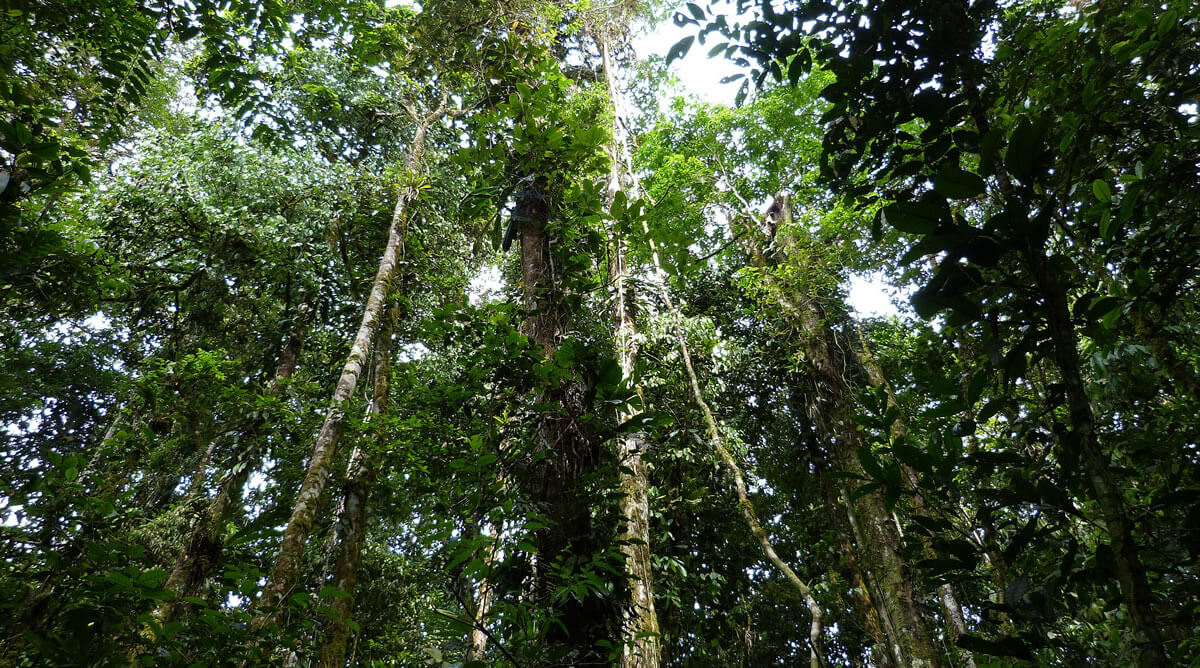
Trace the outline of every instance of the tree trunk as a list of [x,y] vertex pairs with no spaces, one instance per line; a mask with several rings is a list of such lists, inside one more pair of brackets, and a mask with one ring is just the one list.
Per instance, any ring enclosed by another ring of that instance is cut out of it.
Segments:
[[[882,627],[889,637],[888,648],[896,665],[930,667],[940,665],[940,654],[928,630],[916,590],[916,574],[901,554],[902,544],[898,528],[879,490],[854,499],[849,488],[842,491],[845,505],[855,538],[858,561],[874,585],[871,594],[879,599]],[[830,459],[836,469],[865,478],[857,452],[865,443],[862,434],[849,417],[853,399],[851,386],[843,371],[851,362],[831,338],[836,334],[826,325],[817,305],[806,299],[795,299],[776,283],[768,270],[762,274],[780,307],[797,320],[805,337],[806,365],[819,395],[817,420],[829,447]],[[745,235],[756,264],[765,271],[770,269],[768,260],[756,240],[754,229]],[[782,209],[779,213],[779,227],[787,228],[791,221],[791,211],[786,198],[782,198]]]
[[[579,477],[593,460],[592,445],[578,421],[587,411],[585,389],[578,381],[568,381],[542,391],[537,402],[558,409],[544,414],[537,427],[538,447],[549,453],[539,465],[536,497],[550,525],[536,533],[537,558],[534,596],[549,602],[555,582],[551,565],[556,559],[570,555],[585,558],[593,552],[590,511],[580,500]],[[518,193],[515,209],[526,216],[520,223],[523,306],[529,313],[520,330],[539,345],[547,358],[553,359],[568,315],[561,302],[551,272],[551,253],[547,229],[549,216],[547,180],[535,175],[530,186]],[[562,603],[553,604],[558,623],[550,623],[548,642],[559,646],[568,654],[566,660],[584,664],[599,660],[596,643],[605,637],[603,613],[592,596],[581,602],[568,596]]]
[[464,663],[483,660],[489,637],[486,631],[487,619],[490,613],[495,594],[495,588],[490,578],[495,562],[496,553],[499,548],[499,535],[493,526],[489,525],[482,530],[483,535],[493,538],[494,542],[485,548],[483,560],[487,568],[487,574],[480,581],[478,585],[478,594],[474,597],[473,612],[474,625],[467,639],[467,649],[464,659]]
[[[298,577],[300,563],[345,425],[345,406],[355,391],[372,343],[377,336],[385,300],[398,263],[407,229],[409,207],[420,193],[416,182],[403,185],[395,205],[384,252],[364,308],[361,322],[328,407],[325,420],[315,441],[307,472],[300,488],[281,542],[280,551],[262,594],[255,604],[256,613],[251,627],[259,630],[277,621],[278,610],[290,595]],[[446,113],[443,107],[423,118],[415,118],[417,128],[406,162],[409,174],[415,175],[421,164],[425,146],[425,135],[429,127]]]
[[[261,430],[266,419],[258,416],[244,430],[241,438],[247,448],[234,456],[230,466],[217,484],[216,492],[201,515],[196,521],[163,587],[175,594],[173,598],[161,603],[155,613],[158,623],[165,624],[177,618],[183,608],[183,597],[196,595],[201,585],[220,562],[224,544],[224,525],[234,500],[239,496],[247,478],[256,465]],[[266,389],[265,395],[275,397],[280,393],[284,383],[293,373],[304,341],[312,311],[307,305],[302,305],[298,312],[296,325],[280,354],[272,381]]]
[[[639,432],[626,435],[619,439],[619,484],[622,494],[620,508],[623,525],[620,537],[621,552],[625,557],[629,598],[624,607],[622,623],[623,644],[622,663],[623,668],[657,668],[661,663],[660,629],[655,608],[650,543],[649,483],[647,466],[642,456],[646,448],[645,434]],[[631,383],[638,360],[636,297],[626,260],[625,241],[614,228],[611,234],[612,257],[610,271],[614,294],[614,345],[624,381]],[[598,38],[613,119],[612,140],[609,149],[611,166],[608,187],[608,203],[610,207],[622,185],[623,176],[629,177],[631,194],[639,194],[635,176],[627,169],[628,147],[621,132],[617,102],[619,95],[607,40]],[[637,410],[628,407],[619,413],[618,419],[623,422],[633,418]]]
[[[884,373],[882,367],[872,352],[863,334],[857,331],[860,344],[860,363],[866,371],[872,386],[883,389],[886,393],[888,406],[897,410],[897,418],[892,427],[891,438],[896,441],[904,438],[908,432],[908,425],[906,417],[897,399],[893,388]],[[952,586],[948,583],[942,583],[936,590],[950,634],[952,643],[961,635],[967,632],[962,610]],[[920,485],[920,477],[916,470],[906,464],[900,463],[900,470],[907,485],[914,512],[918,517],[929,517],[925,496]],[[923,535],[921,541],[927,558],[936,558],[931,536]],[[960,650],[968,668],[975,668],[976,664],[972,654],[965,650]]]
[[[366,528],[366,513],[371,489],[378,475],[370,450],[370,443],[364,442],[355,447],[351,454],[336,524],[330,541],[336,560],[330,584],[346,595],[334,597],[327,602],[328,611],[324,642],[320,649],[319,665],[325,668],[340,668],[345,665],[350,620],[355,601],[355,590]],[[390,379],[390,359],[393,346],[393,333],[396,320],[399,316],[399,302],[393,302],[391,309],[375,343],[374,384],[364,423],[368,427],[387,411]],[[373,430],[369,430],[362,438],[369,441]]]
[[1082,463],[1111,541],[1115,569],[1132,627],[1140,666],[1159,666],[1167,663],[1156,618],[1152,609],[1153,595],[1139,557],[1125,498],[1109,467],[1109,457],[1102,452],[1096,431],[1095,417],[1083,380],[1078,357],[1078,340],[1070,314],[1065,288],[1048,265],[1044,247],[1029,245],[1023,253],[1046,303],[1046,314],[1054,361],[1059,370],[1065,390],[1071,423],[1061,441],[1066,454]]
[[880,667],[892,666],[891,653],[888,649],[887,634],[883,629],[880,611],[877,606],[878,596],[871,596],[872,589],[859,565],[853,542],[853,533],[848,515],[843,512],[837,487],[828,475],[829,465],[826,452],[817,446],[815,436],[809,428],[805,428],[806,441],[810,443],[810,457],[814,460],[815,470],[825,502],[824,507],[837,542],[843,576],[852,588],[851,593],[865,632],[872,642],[870,657],[872,665]]

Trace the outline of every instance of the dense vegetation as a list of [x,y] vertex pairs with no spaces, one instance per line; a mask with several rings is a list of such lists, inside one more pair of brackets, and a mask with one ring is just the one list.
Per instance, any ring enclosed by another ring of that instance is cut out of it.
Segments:
[[[49,665],[804,665],[818,666],[1187,665],[1200,658],[1200,110],[1200,13],[1191,2],[814,0],[665,3],[630,0],[427,0],[418,7],[379,0],[13,0],[0,4],[0,545],[0,665]],[[738,65],[736,108],[669,98],[672,61],[699,49]],[[912,297],[897,317],[861,319],[845,303],[851,277],[877,275]],[[631,35],[663,19],[687,30],[665,57],[637,58]]]

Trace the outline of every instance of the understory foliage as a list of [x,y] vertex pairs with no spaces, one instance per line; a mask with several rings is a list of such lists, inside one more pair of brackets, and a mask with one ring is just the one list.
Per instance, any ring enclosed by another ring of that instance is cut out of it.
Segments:
[[[1200,301],[1200,14],[1190,2],[753,1],[684,3],[568,0],[216,2],[11,0],[0,4],[0,665],[887,666],[1188,665],[1200,656]],[[673,62],[701,50],[737,65],[734,108],[674,95]],[[684,35],[662,58],[634,52],[637,31],[669,18]],[[867,278],[897,295],[888,315],[863,316],[848,297]]]

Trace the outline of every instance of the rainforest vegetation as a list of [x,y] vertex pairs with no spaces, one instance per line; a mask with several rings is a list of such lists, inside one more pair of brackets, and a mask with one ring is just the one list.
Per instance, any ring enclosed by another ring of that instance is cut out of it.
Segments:
[[[1200,11],[1192,0],[657,0],[0,0],[0,666],[946,666],[1186,666],[1200,658]],[[729,68],[730,106],[679,94],[678,63],[699,57]],[[866,276],[892,287],[898,307],[870,318],[848,307],[848,286]],[[634,50],[635,37],[669,25],[658,55]]]

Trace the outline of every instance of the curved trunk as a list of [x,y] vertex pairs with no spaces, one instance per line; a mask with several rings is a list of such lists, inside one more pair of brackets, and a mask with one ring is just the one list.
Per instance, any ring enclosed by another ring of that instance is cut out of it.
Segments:
[[[704,398],[680,322],[680,315],[671,298],[667,285],[666,278],[655,242],[651,239],[651,255],[655,269],[659,295],[670,317],[673,331],[696,404],[701,409],[710,443],[727,471],[733,479],[740,509],[749,529],[759,543],[767,559],[780,572],[806,603],[811,615],[809,635],[810,653],[810,667],[817,668],[824,662],[821,640],[823,633],[823,611],[813,595],[810,588],[776,552],[768,534],[758,521],[753,503],[749,498],[742,470],[724,445],[724,441],[708,402]],[[643,219],[643,229],[649,237],[649,228]]]

